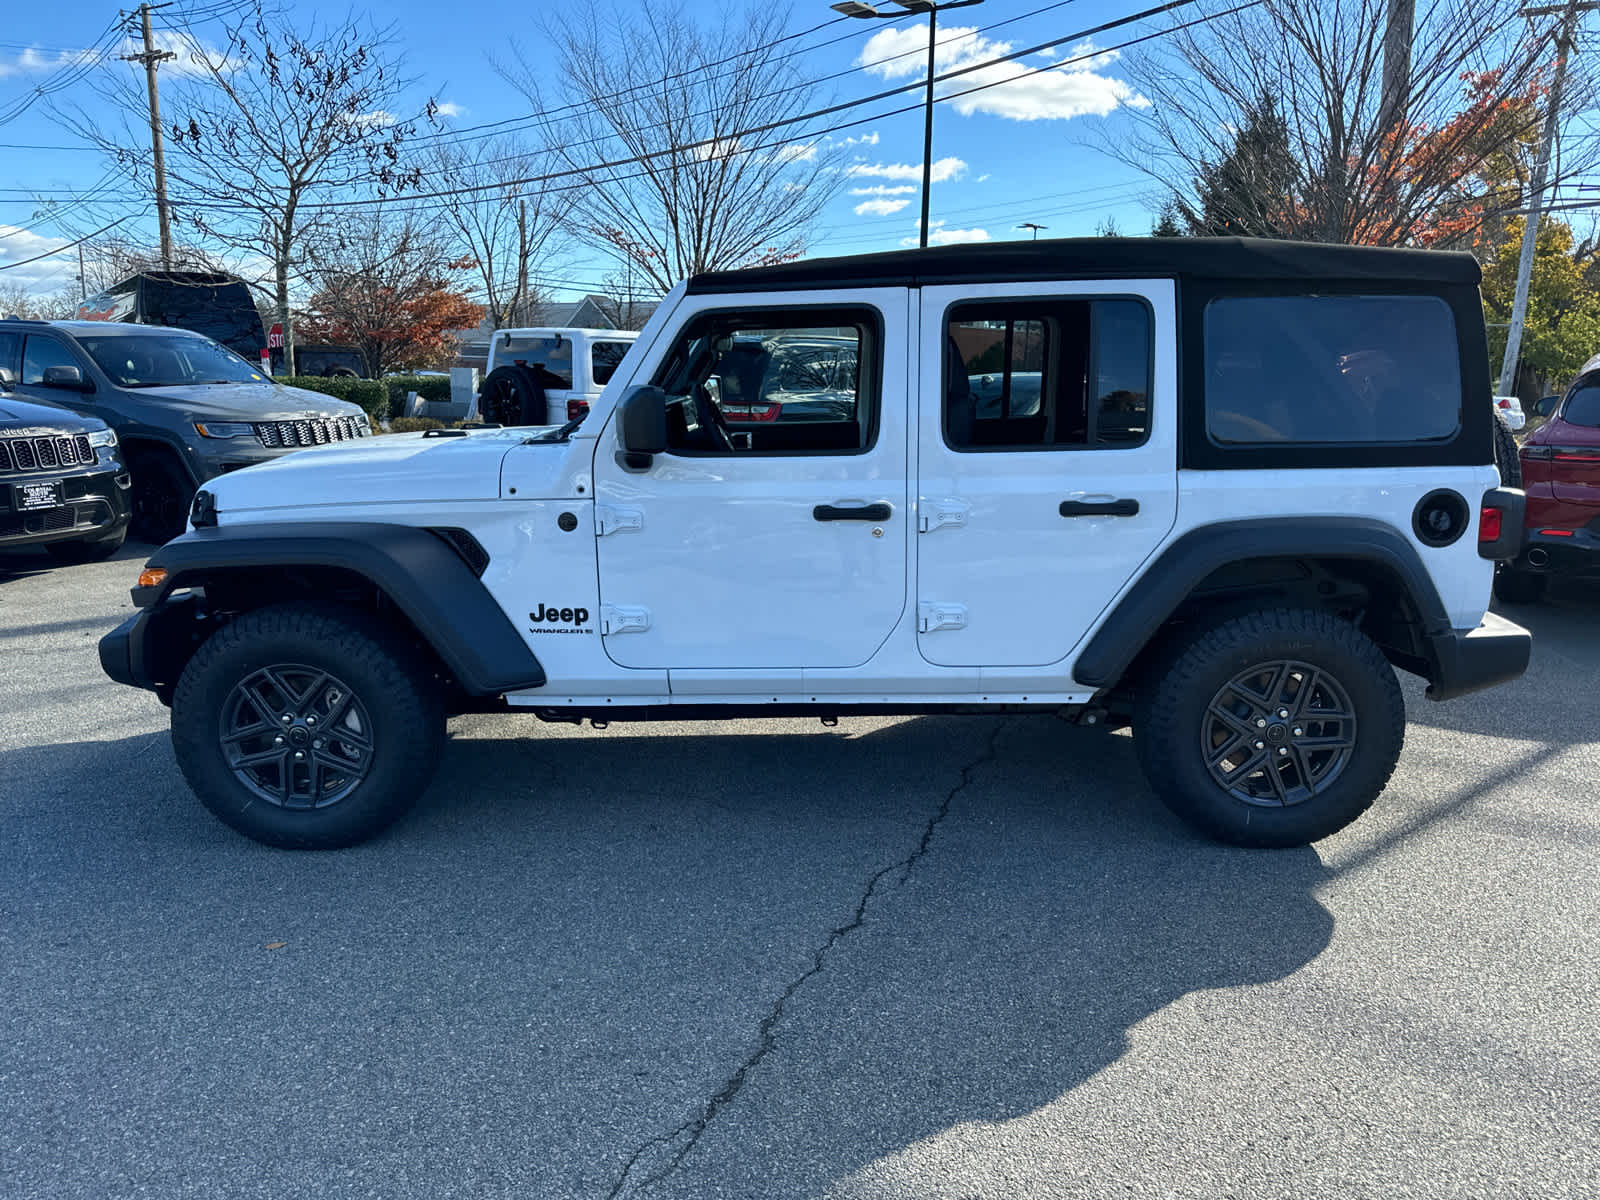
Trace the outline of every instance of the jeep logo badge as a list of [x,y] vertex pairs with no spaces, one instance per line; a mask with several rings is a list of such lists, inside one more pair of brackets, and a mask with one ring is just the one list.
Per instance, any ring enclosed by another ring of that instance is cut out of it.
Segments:
[[541,603],[537,611],[529,614],[529,620],[538,623],[557,623],[565,625],[582,625],[588,622],[590,613],[586,608],[578,607],[555,608]]

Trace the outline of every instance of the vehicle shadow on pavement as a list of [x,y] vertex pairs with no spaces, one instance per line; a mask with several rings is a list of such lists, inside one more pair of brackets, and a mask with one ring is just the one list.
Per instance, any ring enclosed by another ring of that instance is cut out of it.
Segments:
[[365,1180],[404,1179],[409,1193],[625,1196],[660,1174],[662,1189],[718,1178],[739,1194],[808,1195],[871,1162],[959,1122],[1006,1120],[1051,1102],[1121,1056],[1130,1027],[1189,991],[1281,980],[1328,946],[1334,922],[1314,894],[1326,874],[1315,851],[1245,852],[1203,843],[1167,816],[1138,778],[1128,738],[1075,729],[1049,718],[848,722],[833,732],[795,721],[732,734],[707,725],[583,732],[500,716],[462,723],[419,810],[389,835],[345,853],[291,854],[258,847],[215,823],[182,786],[164,733],[0,754],[0,806],[11,863],[0,882],[8,948],[0,972],[15,1035],[0,1055],[0,1125],[18,1131],[17,1194],[126,1192],[181,1175],[204,1193],[304,1194],[307,1179],[336,1195],[354,1157]]

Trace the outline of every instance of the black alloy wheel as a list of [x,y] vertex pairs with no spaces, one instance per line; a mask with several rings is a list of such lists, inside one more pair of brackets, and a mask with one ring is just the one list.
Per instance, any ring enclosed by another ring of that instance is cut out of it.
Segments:
[[1303,803],[1336,782],[1350,762],[1357,740],[1357,718],[1346,690],[1331,673],[1305,662],[1279,660],[1256,664],[1230,679],[1214,694],[1201,727],[1201,749],[1212,779],[1232,796],[1249,804],[1282,807]]
[[290,809],[313,809],[335,804],[346,798],[366,777],[373,764],[375,748],[372,720],[365,705],[348,684],[329,672],[301,664],[280,664],[261,668],[235,685],[222,705],[218,734],[225,762],[241,784],[267,803]]

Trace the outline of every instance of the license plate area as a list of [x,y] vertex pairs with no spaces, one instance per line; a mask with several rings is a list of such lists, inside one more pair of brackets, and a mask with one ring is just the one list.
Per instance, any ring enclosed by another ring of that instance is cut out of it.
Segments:
[[61,506],[64,502],[63,484],[60,480],[12,484],[13,506],[16,511],[25,512],[40,510]]

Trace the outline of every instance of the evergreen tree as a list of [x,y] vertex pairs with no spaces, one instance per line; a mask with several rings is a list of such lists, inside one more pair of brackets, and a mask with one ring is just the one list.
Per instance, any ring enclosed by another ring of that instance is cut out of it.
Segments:
[[1180,204],[1190,234],[1262,237],[1282,236],[1296,208],[1296,189],[1302,173],[1292,151],[1288,128],[1272,96],[1264,93],[1238,130],[1231,150],[1220,162],[1204,164],[1195,184],[1196,207]]

